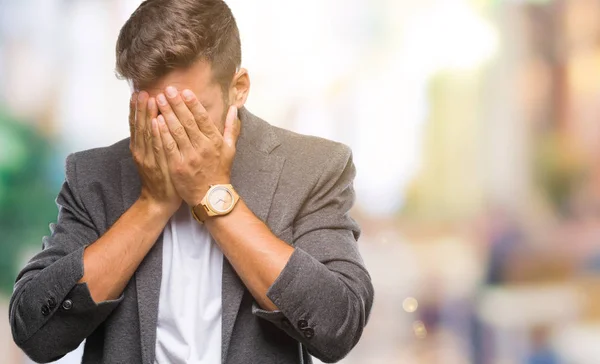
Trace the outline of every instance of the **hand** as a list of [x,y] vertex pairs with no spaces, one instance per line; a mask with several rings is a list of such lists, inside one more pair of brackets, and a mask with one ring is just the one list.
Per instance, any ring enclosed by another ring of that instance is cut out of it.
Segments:
[[169,169],[172,180],[178,193],[188,205],[193,206],[199,204],[212,184],[225,184],[230,183],[230,174],[235,152],[235,147],[240,130],[236,106],[231,106],[228,111],[223,136],[193,92],[185,90],[180,94],[174,87],[167,87],[167,95],[161,93],[156,97],[161,114],[157,118]]
[[155,98],[149,98],[149,94],[143,91],[138,94],[133,94],[130,104],[129,124],[131,137],[130,142],[130,149],[141,179],[142,185],[140,200],[148,202],[163,210],[170,218],[181,205],[182,200],[175,189],[170,176],[159,130],[156,118],[158,111]]

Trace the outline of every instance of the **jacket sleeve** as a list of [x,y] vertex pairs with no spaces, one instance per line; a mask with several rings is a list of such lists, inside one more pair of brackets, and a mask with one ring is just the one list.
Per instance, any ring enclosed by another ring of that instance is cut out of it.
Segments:
[[349,215],[355,196],[353,186],[355,171],[350,149],[340,144],[340,148],[332,154],[308,201],[304,205],[295,221],[293,229],[293,242],[295,250],[287,264],[266,294],[280,310],[271,312],[260,309],[255,303],[253,310],[254,314],[273,323],[306,346],[310,354],[325,362],[338,362],[356,345],[366,324],[373,302],[374,292],[371,280],[358,250],[357,241],[360,234],[359,227]]
[[56,201],[59,210],[57,223],[50,225],[51,235],[43,238],[42,251],[33,257],[18,275],[10,302],[9,311],[9,318],[15,343],[35,362],[50,362],[56,360],[73,350],[103,322],[124,297],[122,296],[116,300],[96,303],[92,299],[86,283],[78,284],[83,275],[83,252],[85,247],[98,239],[99,235],[78,194],[76,184],[75,155],[70,155],[66,162],[66,179]]

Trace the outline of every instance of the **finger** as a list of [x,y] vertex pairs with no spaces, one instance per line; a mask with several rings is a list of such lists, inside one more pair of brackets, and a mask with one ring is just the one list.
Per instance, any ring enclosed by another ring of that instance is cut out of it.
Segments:
[[170,86],[166,88],[166,94],[169,104],[177,118],[184,128],[193,146],[196,147],[205,142],[207,138],[200,130],[192,113],[188,107],[184,102],[181,96],[175,87]]
[[226,119],[224,133],[223,137],[226,144],[231,147],[235,147],[241,130],[241,123],[238,117],[238,110],[236,106],[232,105],[229,109]]
[[155,162],[164,173],[168,171],[166,157],[163,145],[159,123],[157,118],[153,118],[151,121],[152,135],[152,148]]
[[192,146],[188,135],[185,128],[184,128],[170,106],[164,94],[160,93],[157,98],[158,107],[169,130],[172,137],[177,144],[178,148],[181,152],[192,149]]
[[191,112],[199,130],[207,137],[213,141],[220,140],[222,137],[217,127],[214,123],[210,118],[207,111],[191,90],[186,89],[182,93],[183,98],[187,107]]
[[146,147],[145,150],[145,157],[148,163],[155,164],[155,158],[153,144],[153,121],[157,116],[157,109],[156,102],[154,98],[149,98],[147,102],[146,116],[145,120],[144,137],[145,138],[144,142]]
[[163,150],[166,156],[167,164],[173,163],[175,161],[180,157],[180,151],[178,145],[176,141],[173,137],[170,130],[167,125],[163,115],[159,115],[157,118],[162,144]]
[[129,104],[129,119],[130,141],[130,148],[133,147],[135,138],[135,116],[137,99],[138,95],[137,92],[133,92],[131,96]]
[[145,153],[145,149],[146,147],[144,137],[146,126],[146,112],[148,95],[144,90],[138,94],[136,105],[135,126],[135,149],[142,154]]
[[147,117],[150,121],[150,123],[152,119],[157,118],[158,114],[158,107],[156,103],[156,99],[154,98],[150,98],[148,101],[148,112]]

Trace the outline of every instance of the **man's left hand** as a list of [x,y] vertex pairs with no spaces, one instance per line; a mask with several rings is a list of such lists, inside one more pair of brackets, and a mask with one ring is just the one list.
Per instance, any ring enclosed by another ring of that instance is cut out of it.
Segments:
[[240,131],[240,124],[237,118],[237,109],[234,105],[228,109],[223,136],[203,106],[191,90],[185,90],[180,93],[173,87],[167,87],[165,94],[159,94],[156,99],[161,113],[157,119],[172,181],[178,193],[188,205],[195,206],[200,203],[211,185],[216,184],[230,184],[230,175],[235,153],[235,147]]

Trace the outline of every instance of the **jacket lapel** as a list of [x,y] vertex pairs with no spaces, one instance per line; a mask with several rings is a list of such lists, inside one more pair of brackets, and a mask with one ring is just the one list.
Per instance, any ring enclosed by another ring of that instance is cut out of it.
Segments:
[[[285,158],[269,154],[279,143],[277,138],[268,124],[249,113],[246,109],[242,107],[240,114],[242,129],[236,147],[237,152],[232,168],[231,178],[232,184],[245,203],[260,220],[266,223],[274,193],[276,189],[280,174],[284,164]],[[243,283],[229,262],[224,257],[223,265],[222,288],[222,362],[226,363],[227,355],[235,322],[243,295],[246,289]]]
[[[155,244],[149,252],[136,271],[135,275],[138,305],[142,359],[142,364],[152,364],[155,352],[156,330],[158,311],[159,296],[162,271],[162,233]],[[141,184],[137,170],[132,158],[129,156],[121,161],[122,185],[124,210],[126,210],[136,201],[139,196],[141,188]]]

